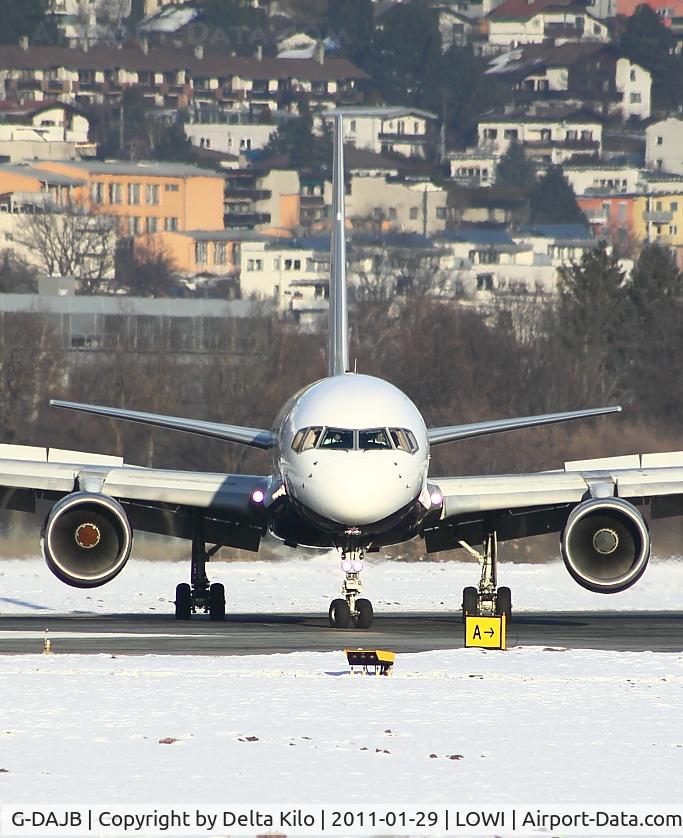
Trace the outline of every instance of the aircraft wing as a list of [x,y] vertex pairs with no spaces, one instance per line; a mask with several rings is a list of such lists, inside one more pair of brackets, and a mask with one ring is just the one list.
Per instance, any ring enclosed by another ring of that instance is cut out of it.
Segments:
[[428,550],[451,549],[459,545],[459,540],[475,539],[484,521],[494,522],[501,540],[560,531],[564,526],[570,509],[580,502],[596,498],[620,498],[638,505],[649,504],[652,518],[683,514],[683,451],[579,461],[566,463],[562,470],[524,474],[458,477],[430,477],[430,485],[437,488],[443,498],[440,520],[425,528]]
[[53,502],[73,492],[95,493],[116,499],[123,505],[134,529],[188,538],[192,536],[193,518],[197,510],[203,510],[207,519],[207,541],[223,541],[226,545],[256,550],[264,520],[264,510],[253,502],[252,495],[258,488],[267,496],[271,480],[270,476],[213,473],[136,467],[127,465],[120,458],[88,453],[0,444],[0,507],[33,513],[39,501]]

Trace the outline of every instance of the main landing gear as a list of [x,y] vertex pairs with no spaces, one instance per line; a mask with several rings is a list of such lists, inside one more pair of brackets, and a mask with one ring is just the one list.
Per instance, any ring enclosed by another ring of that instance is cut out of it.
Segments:
[[497,587],[497,535],[495,530],[490,530],[486,535],[482,552],[477,551],[464,541],[458,543],[481,564],[481,576],[478,588],[473,586],[464,588],[462,605],[463,615],[488,616],[505,614],[506,618],[510,619],[512,607],[511,592],[509,587]]
[[344,629],[352,625],[359,629],[369,629],[373,623],[374,613],[370,600],[359,597],[362,586],[360,575],[363,568],[364,553],[361,547],[342,550],[341,568],[345,575],[341,590],[342,598],[338,598],[332,601],[329,610],[329,623],[332,628]]
[[176,620],[190,620],[192,614],[201,611],[208,613],[211,620],[222,621],[225,617],[225,593],[223,584],[219,583],[210,584],[206,574],[205,565],[222,545],[216,545],[207,552],[205,540],[203,516],[197,516],[192,544],[191,565],[191,584],[183,583],[176,586],[175,615]]

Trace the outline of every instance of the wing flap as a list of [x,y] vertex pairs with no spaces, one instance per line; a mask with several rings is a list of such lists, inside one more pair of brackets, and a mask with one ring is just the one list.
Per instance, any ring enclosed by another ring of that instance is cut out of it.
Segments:
[[[513,475],[431,478],[443,496],[443,518],[473,513],[500,511],[574,503],[589,497],[602,497],[614,495],[623,498],[658,498],[683,494],[683,465],[656,467],[619,467],[620,462],[629,465],[649,461],[651,456],[655,462],[677,462],[681,452],[674,452],[670,455],[635,455],[623,458],[613,458],[569,463],[567,471],[559,471]],[[574,468],[580,464],[586,468]]]
[[180,471],[123,466],[94,465],[91,456],[82,452],[74,452],[74,463],[40,461],[33,459],[0,459],[0,487],[67,494],[76,490],[96,491],[121,500],[142,501],[184,507],[192,507],[231,513],[240,516],[249,516],[252,492],[258,488],[266,491],[270,479],[265,476]]

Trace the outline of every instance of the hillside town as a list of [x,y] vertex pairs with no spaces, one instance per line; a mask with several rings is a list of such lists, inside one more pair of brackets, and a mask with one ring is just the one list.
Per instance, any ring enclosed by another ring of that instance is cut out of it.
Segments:
[[636,8],[632,0],[509,0],[406,2],[355,0],[347,3],[217,0],[98,0],[38,0],[23,5],[15,42],[0,44],[0,227],[6,291],[21,290],[29,272],[41,279],[35,287],[51,295],[124,294],[146,297],[212,297],[268,301],[281,317],[311,325],[326,308],[329,261],[330,157],[329,111],[344,114],[350,277],[360,295],[399,296],[411,287],[460,304],[487,307],[493,299],[557,294],[559,272],[604,242],[628,272],[646,243],[662,245],[683,262],[683,121],[676,79],[681,76],[683,27],[675,3],[656,0]]

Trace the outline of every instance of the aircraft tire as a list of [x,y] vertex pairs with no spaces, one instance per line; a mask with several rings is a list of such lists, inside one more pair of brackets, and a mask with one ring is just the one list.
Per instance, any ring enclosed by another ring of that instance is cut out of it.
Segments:
[[329,610],[329,623],[332,628],[343,629],[347,628],[351,621],[351,614],[349,606],[345,599],[338,598],[332,601]]
[[188,583],[182,583],[177,585],[176,589],[175,606],[175,616],[176,620],[190,620],[191,616],[191,607],[192,599],[191,588]]
[[467,615],[477,615],[478,609],[478,592],[476,587],[472,586],[468,586],[463,589],[462,607],[463,613],[463,617]]
[[506,618],[509,620],[511,616],[512,606],[511,588],[503,586],[497,589],[496,598],[496,614],[499,615],[505,614]]
[[354,619],[354,626],[359,629],[369,629],[372,625],[374,617],[374,613],[372,603],[366,599],[358,599],[356,602],[356,609],[357,613]]
[[210,585],[209,596],[209,616],[211,621],[223,621],[225,618],[225,591],[223,583],[214,583]]

